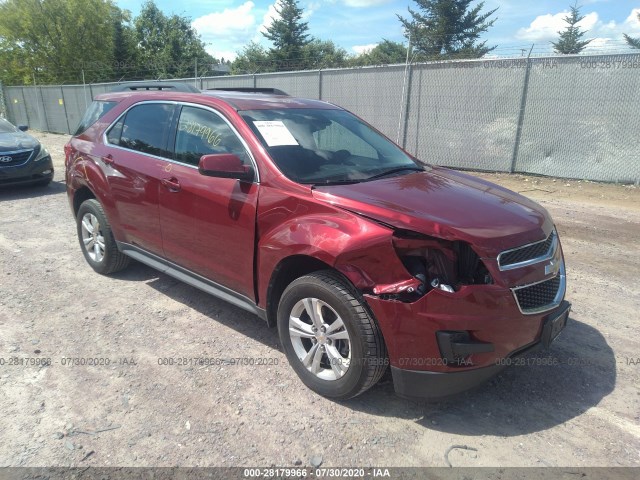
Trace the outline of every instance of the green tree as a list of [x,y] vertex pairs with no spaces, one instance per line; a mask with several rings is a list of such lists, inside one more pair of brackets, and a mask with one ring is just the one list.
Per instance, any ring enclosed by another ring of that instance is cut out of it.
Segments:
[[241,50],[236,58],[231,64],[231,75],[262,73],[274,71],[274,65],[269,52],[262,46],[257,43],[252,41]]
[[136,66],[138,63],[138,51],[134,29],[131,22],[131,13],[126,10],[117,10],[113,15],[112,19],[113,25],[113,79],[118,80],[124,77],[131,79],[135,76]]
[[576,4],[570,7],[570,12],[563,20],[568,24],[564,31],[558,31],[559,37],[558,42],[551,42],[556,53],[565,54],[578,54],[583,51],[586,47],[593,39],[586,40],[582,40],[582,37],[588,32],[580,30],[580,28],[576,25],[586,17],[580,15],[580,8]]
[[[640,49],[640,37],[632,37],[624,33],[624,37],[629,46],[630,46],[635,49]],[[640,13],[638,13],[638,19],[640,22]]]
[[348,67],[348,55],[346,50],[337,46],[331,41],[327,41],[314,38],[306,45],[302,49],[302,54],[300,62],[297,69],[314,69],[337,68]]
[[113,56],[113,16],[119,10],[111,0],[6,0],[0,4],[0,59],[2,78],[8,83],[31,83],[34,72],[38,82],[81,82],[83,67],[90,65],[100,65],[104,68],[94,68],[93,77],[101,77],[108,74]]
[[303,11],[299,6],[297,0],[279,0],[275,8],[278,15],[262,35],[272,42],[273,46],[270,52],[271,59],[275,62],[277,71],[282,71],[298,69],[305,69],[304,65],[300,68],[295,68],[304,59],[303,48],[311,42],[308,33],[308,24],[302,21]]
[[359,55],[353,59],[352,64],[356,66],[379,65],[384,65],[406,63],[407,47],[400,43],[384,39],[382,42],[372,49]]
[[34,71],[31,64],[24,62],[29,53],[23,48],[13,42],[0,38],[0,80],[8,85],[31,84],[33,81],[32,75]]
[[485,33],[497,20],[489,18],[496,12],[497,8],[482,14],[484,1],[472,8],[470,4],[474,0],[414,0],[418,7],[418,11],[408,8],[410,19],[397,15],[405,30],[405,35],[410,41],[417,58],[423,60],[461,58],[480,58],[497,47],[487,47],[486,41],[479,42],[481,34]]
[[175,15],[167,16],[157,7],[153,1],[149,0],[143,6],[139,15],[134,20],[136,42],[138,47],[139,73],[147,77],[160,78],[172,78],[190,76],[194,74],[196,62],[203,67],[208,69],[219,62],[206,52],[204,44],[197,33],[192,27],[190,18],[183,16]]

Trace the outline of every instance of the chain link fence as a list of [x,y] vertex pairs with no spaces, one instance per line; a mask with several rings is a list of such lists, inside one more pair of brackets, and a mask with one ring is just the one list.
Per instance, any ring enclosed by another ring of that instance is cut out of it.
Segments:
[[[619,54],[612,55],[491,59],[420,64],[183,79],[177,81],[193,84],[200,88],[267,87],[281,89],[290,95],[325,100],[351,110],[424,161],[449,167],[484,171],[517,172],[609,182],[640,183],[640,116],[637,112],[640,95],[640,54]],[[38,130],[67,134],[74,131],[87,106],[95,96],[109,91],[115,84],[4,87],[8,118],[16,124],[26,124]]]

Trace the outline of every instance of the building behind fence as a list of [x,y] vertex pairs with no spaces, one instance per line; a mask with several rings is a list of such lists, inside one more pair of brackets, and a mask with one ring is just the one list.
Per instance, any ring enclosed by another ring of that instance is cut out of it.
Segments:
[[[454,62],[231,76],[178,80],[204,89],[230,87],[269,87],[281,89],[291,95],[319,99],[334,103],[354,112],[424,161],[456,168],[490,171],[530,173],[589,180],[632,183],[640,183],[640,54],[622,54],[601,56],[581,56],[477,60]],[[37,130],[70,134],[78,124],[87,106],[96,95],[109,91],[115,84],[5,87],[4,94],[8,118],[16,124],[26,124]]]

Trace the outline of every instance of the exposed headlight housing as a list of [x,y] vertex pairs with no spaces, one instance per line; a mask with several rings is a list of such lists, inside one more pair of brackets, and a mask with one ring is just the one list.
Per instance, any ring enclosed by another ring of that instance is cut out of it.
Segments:
[[493,280],[483,262],[468,243],[460,241],[447,241],[408,231],[396,231],[393,240],[395,250],[408,272],[422,284],[413,293],[422,296],[430,290],[436,288],[452,293],[458,291],[463,285],[484,284],[492,284]]

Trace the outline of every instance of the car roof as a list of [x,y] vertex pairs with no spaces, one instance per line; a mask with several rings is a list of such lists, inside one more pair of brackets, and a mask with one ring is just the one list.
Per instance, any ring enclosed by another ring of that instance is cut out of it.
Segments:
[[98,95],[95,99],[106,101],[121,101],[126,98],[131,99],[135,102],[149,100],[162,100],[198,103],[206,105],[208,99],[216,99],[225,102],[237,111],[248,110],[275,109],[298,109],[303,108],[326,109],[339,109],[341,108],[329,103],[317,100],[293,97],[286,95],[258,92],[260,93],[222,90],[206,90],[199,93],[189,93],[170,91],[148,91],[114,92]]

